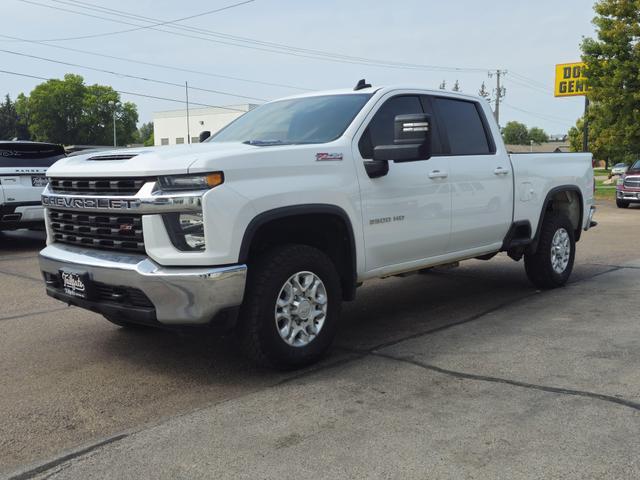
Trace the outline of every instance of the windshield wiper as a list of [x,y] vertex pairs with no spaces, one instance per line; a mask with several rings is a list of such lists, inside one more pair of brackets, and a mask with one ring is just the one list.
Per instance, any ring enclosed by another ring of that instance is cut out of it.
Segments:
[[243,142],[241,142],[248,145],[259,146],[285,145],[286,143],[281,140],[247,140]]

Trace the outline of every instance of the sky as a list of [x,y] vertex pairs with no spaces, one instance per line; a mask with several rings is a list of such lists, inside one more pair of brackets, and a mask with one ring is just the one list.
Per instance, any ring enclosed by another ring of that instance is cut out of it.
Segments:
[[[517,0],[456,1],[410,0],[383,1],[369,0],[254,0],[238,5],[242,0],[201,0],[181,1],[155,0],[1,0],[4,20],[0,35],[0,70],[47,78],[60,78],[66,73],[80,73],[88,84],[100,83],[124,92],[121,99],[137,103],[141,122],[151,121],[154,112],[184,108],[185,82],[190,83],[189,101],[205,105],[227,105],[257,103],[310,90],[352,88],[361,77],[374,85],[410,84],[436,89],[444,80],[450,89],[457,80],[463,93],[476,94],[484,81],[489,91],[495,90],[495,77],[488,78],[488,70],[506,70],[503,81],[507,93],[501,106],[501,126],[512,120],[543,128],[549,134],[566,133],[583,111],[583,97],[553,98],[554,64],[579,60],[582,37],[594,36],[592,2],[588,0],[539,0],[534,2]],[[14,99],[21,91],[27,94],[42,80],[0,73],[0,95],[7,93]],[[333,60],[310,53],[289,48],[328,52]],[[127,61],[90,55],[77,50],[127,59]],[[165,100],[136,96],[129,93],[160,97]],[[127,77],[122,74],[154,80],[154,82]],[[287,47],[273,47],[263,42],[276,43]],[[203,13],[229,6],[233,7],[207,14]],[[42,59],[75,64],[64,65]],[[159,23],[185,19],[175,23]]]

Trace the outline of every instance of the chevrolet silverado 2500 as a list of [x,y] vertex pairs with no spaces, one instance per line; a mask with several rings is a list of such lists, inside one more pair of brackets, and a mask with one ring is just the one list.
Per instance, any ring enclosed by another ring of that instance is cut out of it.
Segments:
[[93,310],[119,326],[148,325],[179,328],[188,325],[219,325],[233,328],[245,352],[257,361],[281,367],[301,366],[317,360],[330,345],[339,323],[341,301],[354,299],[357,286],[370,279],[404,274],[472,258],[488,259],[502,251],[515,260],[523,258],[527,275],[535,286],[542,289],[564,286],[571,274],[577,240],[593,223],[593,176],[590,154],[507,154],[488,103],[479,97],[408,87],[376,88],[361,84],[354,90],[313,93],[271,102],[253,109],[201,144],[97,153],[65,159],[48,170],[49,184],[42,197],[47,213],[48,244],[39,257],[48,295],[73,305]]
[[25,228],[44,229],[44,210],[41,203],[41,195],[46,184],[46,170],[56,161],[66,155],[62,145],[22,141],[0,141],[0,230],[9,230]]

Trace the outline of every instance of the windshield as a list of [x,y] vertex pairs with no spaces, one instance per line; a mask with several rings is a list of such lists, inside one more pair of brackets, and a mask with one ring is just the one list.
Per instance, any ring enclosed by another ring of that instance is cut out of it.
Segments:
[[639,170],[640,168],[640,160],[636,161],[632,166],[631,169],[635,170]]
[[619,163],[615,165],[614,168],[622,168],[626,166],[626,164],[624,163]]
[[210,138],[210,142],[241,142],[261,146],[291,144],[324,143],[332,141],[341,136],[357,114],[371,97],[371,94],[345,94],[308,97],[273,102],[262,105],[246,113]]

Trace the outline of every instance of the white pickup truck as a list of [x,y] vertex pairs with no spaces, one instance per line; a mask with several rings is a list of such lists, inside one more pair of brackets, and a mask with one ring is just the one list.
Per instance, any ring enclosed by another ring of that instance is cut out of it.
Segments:
[[250,111],[201,144],[98,153],[65,159],[48,170],[49,184],[42,197],[47,213],[47,246],[39,256],[48,294],[69,304],[96,311],[119,326],[150,325],[173,328],[202,325],[232,328],[246,353],[260,363],[294,368],[317,360],[330,345],[340,321],[341,301],[354,299],[357,287],[367,280],[401,274],[473,258],[488,259],[501,251],[524,263],[528,277],[539,289],[565,285],[573,268],[576,241],[592,225],[594,181],[590,154],[507,154],[488,103],[477,97],[413,87],[373,87],[360,82],[356,89],[306,94],[267,103]]
[[23,141],[0,141],[0,230],[10,230],[26,228],[43,230],[44,226],[44,210],[41,203],[41,195],[47,182],[45,174],[48,168],[59,159],[65,157],[65,150],[61,145]]

